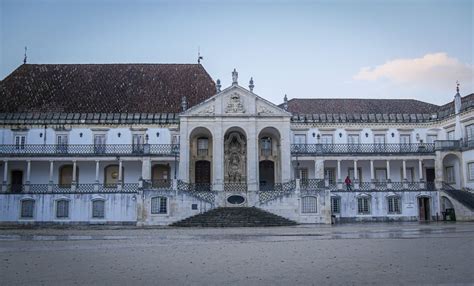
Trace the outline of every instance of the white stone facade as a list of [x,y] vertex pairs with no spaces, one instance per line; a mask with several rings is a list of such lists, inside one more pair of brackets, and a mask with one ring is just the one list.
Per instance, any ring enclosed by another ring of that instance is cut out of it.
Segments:
[[[0,182],[3,182],[0,197],[0,222],[5,223],[119,223],[145,225],[167,225],[185,218],[217,207],[230,206],[246,206],[257,207],[302,223],[329,223],[336,221],[440,220],[446,206],[440,202],[448,197],[439,191],[447,184],[457,189],[474,189],[474,150],[469,147],[450,146],[466,138],[467,128],[474,123],[474,111],[467,110],[439,120],[400,123],[352,122],[339,123],[323,122],[303,122],[292,118],[292,114],[238,85],[236,78],[232,85],[209,99],[181,113],[178,124],[65,124],[44,127],[33,124],[4,124],[0,130],[1,140]],[[104,216],[94,219],[92,205],[95,200],[104,200]],[[58,200],[69,201],[67,217],[58,218]],[[456,201],[456,210],[464,220],[472,219]],[[352,190],[347,190],[344,180],[348,174],[352,179]],[[25,199],[34,202],[32,215],[28,211],[29,204],[21,204]],[[435,139],[441,147],[435,147]]]

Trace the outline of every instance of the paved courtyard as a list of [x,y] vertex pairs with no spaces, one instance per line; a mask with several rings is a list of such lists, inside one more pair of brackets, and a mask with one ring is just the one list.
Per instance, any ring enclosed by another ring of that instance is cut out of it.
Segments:
[[119,228],[91,229],[80,228],[70,229],[0,229],[0,285],[219,285],[378,285],[382,284],[391,285],[449,284],[474,285],[474,273],[472,265],[474,254],[474,223],[434,223],[428,224],[404,223],[400,224],[368,224],[328,226],[305,226],[270,228],[194,229],[159,228],[149,229]]

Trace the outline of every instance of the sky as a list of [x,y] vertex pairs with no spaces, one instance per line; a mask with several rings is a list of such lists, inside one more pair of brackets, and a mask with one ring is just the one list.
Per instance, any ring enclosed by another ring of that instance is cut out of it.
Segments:
[[474,0],[377,1],[373,0],[349,1],[277,1],[264,0],[256,1],[182,1],[42,0],[0,0],[0,79],[4,78],[23,63],[24,46],[28,46],[28,63],[36,64],[113,63],[197,63],[198,48],[203,56],[202,64],[214,80],[220,79],[224,88],[231,84],[231,72],[235,67],[239,73],[239,84],[247,88],[250,77],[254,78],[255,93],[277,104],[281,103],[285,94],[290,98],[411,98],[441,105],[453,100],[458,79],[462,96],[474,92],[474,18]]

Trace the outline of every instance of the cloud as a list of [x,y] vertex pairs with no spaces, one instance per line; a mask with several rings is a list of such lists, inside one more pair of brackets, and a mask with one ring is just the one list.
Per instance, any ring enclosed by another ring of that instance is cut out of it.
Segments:
[[471,85],[474,77],[473,66],[462,63],[457,59],[450,57],[445,53],[434,53],[427,54],[420,58],[406,59],[397,59],[388,61],[381,65],[374,67],[362,67],[357,74],[353,76],[353,80],[366,81],[373,81],[385,79],[395,83],[419,86],[419,85],[444,88],[455,86],[456,80],[460,80],[461,84]]

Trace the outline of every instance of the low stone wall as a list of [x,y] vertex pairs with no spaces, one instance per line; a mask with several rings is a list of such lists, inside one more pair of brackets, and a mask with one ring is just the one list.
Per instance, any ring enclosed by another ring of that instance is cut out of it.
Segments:
[[[5,224],[104,224],[136,224],[137,217],[136,212],[136,206],[137,194],[131,193],[82,193],[80,194],[0,194],[0,223]],[[56,218],[56,202],[59,200],[69,200],[69,216],[66,218]],[[34,200],[33,218],[21,218],[21,202],[24,200]],[[99,199],[104,201],[104,218],[92,218],[92,202]]]

